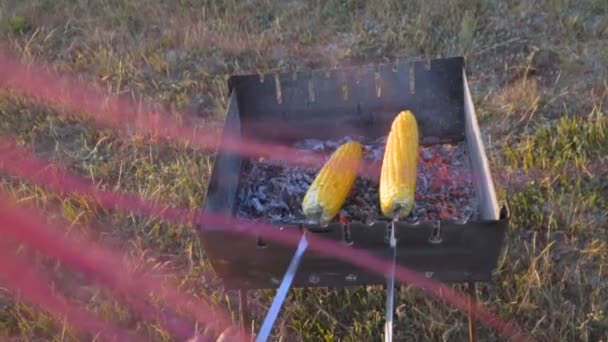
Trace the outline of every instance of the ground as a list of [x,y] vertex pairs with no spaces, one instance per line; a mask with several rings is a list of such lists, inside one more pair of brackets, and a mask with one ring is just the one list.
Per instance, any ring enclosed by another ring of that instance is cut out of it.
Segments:
[[[501,199],[510,200],[513,217],[505,248],[492,283],[480,286],[480,301],[503,318],[514,320],[540,341],[608,341],[608,123],[606,99],[608,95],[608,2],[603,0],[576,1],[562,0],[514,1],[450,0],[446,1],[350,0],[303,1],[111,0],[92,1],[6,0],[0,3],[1,44],[27,64],[44,64],[98,86],[104,93],[154,101],[175,113],[174,121],[188,118],[193,125],[216,128],[223,119],[226,102],[225,82],[229,74],[313,68],[459,55],[467,58],[467,71],[492,169]],[[205,200],[206,183],[213,163],[213,154],[190,146],[102,128],[89,119],[96,113],[75,113],[44,105],[3,87],[0,96],[0,131],[47,160],[55,162],[109,190],[128,192],[150,200],[191,209],[200,208]],[[168,270],[181,290],[237,313],[236,294],[222,289],[200,247],[192,226],[169,224],[158,219],[102,208],[85,196],[54,192],[41,185],[3,174],[0,183],[3,191],[27,205],[72,222],[66,229],[96,230],[98,243],[124,251],[142,264]],[[297,290],[290,294],[273,333],[276,340],[331,341],[369,341],[381,339],[384,310],[384,292],[380,286],[351,289]],[[51,260],[38,259],[38,265],[52,275],[55,288],[107,320],[133,330],[151,340],[174,340],[160,323],[142,319],[109,290]],[[401,287],[397,294],[396,340],[462,341],[467,337],[466,318],[461,312],[410,287]],[[4,287],[0,289],[0,336],[10,340],[89,340],[93,337],[30,303],[17,293]],[[252,302],[256,332],[275,291],[254,292]],[[505,340],[494,330],[479,326],[479,341]]]

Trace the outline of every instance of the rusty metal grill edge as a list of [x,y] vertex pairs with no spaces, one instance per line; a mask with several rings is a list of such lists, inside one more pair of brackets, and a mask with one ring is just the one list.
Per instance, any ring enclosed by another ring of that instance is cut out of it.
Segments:
[[[407,63],[375,65],[297,73],[233,76],[228,81],[230,97],[223,134],[276,143],[286,143],[303,138],[334,138],[346,135],[380,136],[387,133],[395,113],[404,108],[412,109],[419,122],[422,145],[466,140],[479,204],[480,220],[463,223],[440,221],[442,243],[434,244],[428,241],[437,228],[433,222],[421,222],[416,225],[401,223],[396,224],[396,237],[398,241],[397,263],[443,282],[466,282],[489,281],[496,265],[510,218],[509,208],[506,203],[499,208],[467,81],[462,56]],[[205,229],[201,224],[199,231],[201,244],[213,267],[228,289],[253,289],[276,288],[293,255],[295,248],[269,243],[263,248],[259,248],[255,237],[239,233]],[[293,287],[337,287],[384,284],[384,277],[335,259],[309,253],[302,259],[297,275],[293,281]],[[239,155],[218,151],[204,206],[204,212],[235,217],[236,197],[244,161]],[[389,259],[390,248],[386,239],[386,223],[378,222],[371,226],[356,222],[349,225],[352,247],[364,249],[384,258]],[[322,232],[315,233],[337,241],[343,241],[341,224],[335,223]],[[279,121],[279,126],[264,127],[264,120]],[[283,229],[299,229],[287,226]]]

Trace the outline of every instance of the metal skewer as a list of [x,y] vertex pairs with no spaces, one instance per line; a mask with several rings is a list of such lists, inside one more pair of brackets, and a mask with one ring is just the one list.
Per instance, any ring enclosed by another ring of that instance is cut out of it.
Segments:
[[385,333],[384,342],[392,342],[393,328],[394,295],[395,279],[396,250],[395,225],[395,220],[393,220],[391,224],[391,231],[390,235],[389,244],[392,250],[392,256],[391,267],[387,279],[387,295],[386,304]]
[[299,266],[302,257],[308,246],[308,243],[304,232],[295,253],[284,276],[280,286],[275,296],[261,328],[256,338],[255,342],[263,342],[267,341],[273,326],[285,300]]

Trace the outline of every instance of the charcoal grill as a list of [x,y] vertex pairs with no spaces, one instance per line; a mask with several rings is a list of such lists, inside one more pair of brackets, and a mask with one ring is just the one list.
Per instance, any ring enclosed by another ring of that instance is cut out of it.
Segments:
[[[475,282],[490,281],[499,256],[510,215],[508,205],[498,203],[466,76],[465,63],[462,57],[446,58],[289,73],[232,76],[228,81],[229,100],[224,130],[224,139],[236,136],[261,142],[286,145],[300,139],[339,139],[344,136],[363,136],[373,138],[386,135],[396,114],[403,109],[413,110],[419,125],[421,145],[427,145],[465,141],[478,203],[478,218],[463,223],[450,220],[422,221],[415,224],[397,222],[393,233],[398,241],[395,262],[441,282],[452,283],[468,283],[473,294]],[[266,242],[262,246],[259,239],[249,235],[217,230],[201,225],[199,231],[202,246],[213,267],[228,289],[247,290],[277,288],[292,260],[296,248]],[[386,278],[342,261],[306,252],[299,261],[298,272],[294,275],[291,287],[340,287],[385,284]],[[242,169],[250,161],[235,153],[220,150],[216,157],[204,207],[205,213],[235,216],[237,193],[242,184]],[[348,223],[349,242],[352,247],[364,249],[386,259],[392,256],[387,234],[390,222],[377,221],[372,224],[354,221]],[[329,239],[345,241],[343,225],[336,220],[326,227],[308,225],[304,227],[307,233],[320,234]],[[282,225],[282,229],[302,229],[301,225]],[[469,328],[472,339],[473,322],[469,316]]]

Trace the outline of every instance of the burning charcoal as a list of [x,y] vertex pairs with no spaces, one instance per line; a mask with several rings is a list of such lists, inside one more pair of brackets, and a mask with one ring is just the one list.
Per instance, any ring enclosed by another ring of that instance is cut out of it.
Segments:
[[289,202],[292,197],[293,192],[290,193],[289,190],[285,189],[283,189],[280,193],[281,196],[280,197],[283,201],[289,203]]
[[261,203],[259,199],[255,197],[254,197],[250,199],[251,203],[254,207],[257,212],[259,213],[263,213],[265,208],[264,207]]
[[323,141],[316,139],[307,139],[302,141],[300,142],[302,143],[297,143],[295,147],[307,150],[320,151],[324,149],[324,146]]
[[271,225],[281,225],[284,221],[282,216],[281,215],[271,214],[268,216],[270,217]]
[[312,184],[312,183],[314,179],[309,174],[305,173],[302,176],[303,180],[308,184]]
[[383,159],[383,150],[377,149],[374,149],[370,150],[369,154],[366,155],[366,159],[368,160],[379,161]]
[[238,198],[240,202],[244,202],[247,197],[247,188],[245,188],[239,192]]
[[416,217],[424,217],[425,214],[426,216],[426,209],[422,206],[418,205],[414,207],[413,214]]
[[317,146],[313,147],[312,151],[318,152],[323,151],[325,147],[323,146],[325,145],[321,144],[319,145],[315,145]]
[[415,224],[419,222],[419,221],[418,217],[412,214],[409,215],[403,219],[404,222],[410,224]]
[[302,188],[300,186],[292,184],[288,184],[286,188],[286,189],[290,195],[291,194],[297,193],[302,191]]
[[426,192],[428,191],[429,187],[429,183],[426,176],[424,175],[420,175],[422,176],[418,178],[418,181],[419,191]]
[[297,185],[301,188],[299,189],[304,189],[305,192],[306,190],[306,189],[311,185],[307,183],[303,180],[301,180],[297,182]]
[[282,209],[289,210],[289,206],[283,201],[272,199],[268,205],[270,208],[277,209]]
[[[341,145],[346,143],[355,139],[349,136],[346,136],[342,138],[338,143],[338,145]],[[361,139],[357,139],[355,140],[360,140]]]
[[326,141],[325,144],[325,146],[329,149],[333,150],[338,148],[340,144],[339,142],[335,141]]
[[284,179],[274,178],[275,179],[271,179],[270,182],[273,187],[273,192],[275,191],[279,191],[285,188],[286,187]]
[[383,136],[379,138],[374,141],[374,143],[380,145],[384,146],[386,143],[388,136]]
[[466,221],[470,219],[473,214],[473,209],[469,206],[465,206],[462,211],[462,215],[461,216],[463,221]]
[[424,149],[422,155],[424,161],[430,161],[432,159],[433,155],[431,151],[427,149]]
[[265,193],[261,191],[258,190],[256,193],[256,198],[257,196],[260,200],[264,201],[267,200],[267,197]]
[[[459,220],[476,220],[478,213],[472,208],[477,208],[474,186],[471,179],[465,143],[450,145],[436,145],[422,147],[420,152],[422,159],[418,164],[418,173],[416,189],[416,203],[414,209],[407,219],[408,222],[436,220],[441,218]],[[254,219],[280,221],[291,224],[303,218],[301,211],[301,201],[308,188],[313,181],[317,170],[290,166],[277,161],[251,161],[244,166],[243,180],[244,184],[238,193],[237,212],[239,216]],[[378,182],[358,177],[344,207],[344,211],[352,222],[370,223],[377,220],[384,220],[379,208],[378,191]],[[329,153],[350,138],[324,141],[312,139],[301,141],[295,144],[305,153],[313,151],[323,145],[324,153]],[[365,147],[364,158],[378,162],[382,160],[386,135],[374,141],[357,138]],[[436,182],[438,186],[436,191],[432,189]]]

